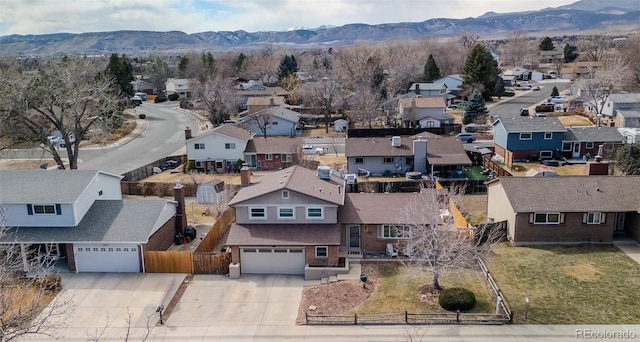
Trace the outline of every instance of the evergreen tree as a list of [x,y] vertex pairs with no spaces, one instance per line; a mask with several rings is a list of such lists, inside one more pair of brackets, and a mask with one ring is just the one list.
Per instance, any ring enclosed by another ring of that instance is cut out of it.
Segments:
[[555,86],[554,86],[550,95],[550,96],[554,97],[552,96],[559,96],[559,91],[557,87]]
[[215,68],[215,60],[212,55],[210,51],[206,54],[203,52],[201,56],[201,61],[204,73],[212,73]]
[[439,69],[432,55],[430,54],[424,67],[424,73],[425,81],[430,82],[431,82],[440,78],[441,78],[440,70]]
[[474,89],[465,108],[463,119],[463,123],[466,124],[473,123],[478,121],[482,122],[486,121],[486,116],[488,112],[484,99],[480,91]]
[[569,63],[575,61],[579,55],[577,51],[577,46],[572,46],[567,43],[564,48],[564,61],[565,63]]
[[298,71],[297,60],[296,62],[295,56],[291,55],[285,55],[281,60],[278,70],[278,76],[279,80],[281,80],[288,76],[293,74]]
[[240,74],[244,73],[246,67],[246,63],[247,57],[241,52],[238,56],[234,61],[234,66],[236,73]]
[[498,83],[502,82],[497,62],[489,51],[482,44],[476,44],[473,48],[466,59],[462,75],[465,85],[469,85],[482,84],[483,87],[482,94],[485,100],[491,100],[491,96],[496,94],[496,91],[499,91],[499,87]]
[[628,175],[640,175],[640,143],[636,143],[632,144],[625,144],[619,151],[616,160],[615,167],[620,170],[623,174]]
[[133,86],[130,82],[134,80],[133,73],[133,68],[127,56],[123,54],[121,57],[114,53],[110,56],[109,62],[105,70],[105,74],[113,79],[114,84],[116,85],[122,95],[128,97],[134,94]]
[[550,37],[546,37],[542,39],[539,45],[539,49],[543,51],[551,51],[555,49],[553,42]]
[[184,56],[182,57],[181,57],[178,63],[178,68],[181,73],[185,73],[190,62],[189,58],[185,56]]

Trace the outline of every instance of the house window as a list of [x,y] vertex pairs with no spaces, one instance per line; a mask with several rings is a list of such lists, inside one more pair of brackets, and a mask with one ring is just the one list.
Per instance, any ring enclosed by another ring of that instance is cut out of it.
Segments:
[[540,151],[540,158],[552,158],[553,154],[553,151]]
[[559,213],[536,213],[534,214],[533,215],[533,222],[531,223],[538,224],[558,224],[562,223],[561,220],[561,216],[563,216]]
[[364,157],[355,157],[355,164],[364,164]]
[[284,164],[285,163],[291,162],[292,156],[291,158],[291,154],[282,154],[281,156],[281,160]]
[[281,219],[295,219],[295,212],[293,207],[281,207],[279,208],[278,209],[278,218]]
[[77,248],[77,251],[83,251],[83,249],[84,248],[81,247]]
[[604,143],[604,149],[607,150],[613,150],[613,148],[614,144],[610,143],[606,143],[605,145]]
[[601,224],[605,223],[605,216],[607,215],[601,212],[589,212],[583,215],[583,223],[590,224]]
[[316,246],[315,249],[315,254],[316,258],[328,258],[328,247],[326,246]]
[[530,133],[520,133],[520,140],[532,140],[532,134]]
[[202,162],[200,161],[196,161],[195,164],[196,168],[202,168],[203,166]]
[[265,154],[265,160],[269,160],[269,161],[273,159],[273,155],[271,154]]
[[544,135],[544,139],[547,140],[551,140],[553,136],[553,133],[551,132],[545,132]]
[[405,160],[405,165],[413,165],[414,163],[414,158],[412,157],[406,157]]
[[272,125],[278,125],[278,121],[273,121],[269,123]]
[[593,149],[594,147],[594,142],[588,142],[586,143],[585,144],[585,148],[588,149]]
[[282,198],[284,199],[288,199],[290,195],[288,190],[283,190],[282,193]]
[[225,143],[225,149],[236,149],[236,144],[234,143]]
[[321,207],[307,207],[306,210],[306,218],[309,219],[323,219],[324,217],[323,212],[323,208]]
[[103,195],[103,191],[101,189],[98,193],[98,196],[102,196]]
[[563,142],[562,149],[562,151],[571,151],[572,149],[572,143],[570,142]]
[[378,234],[378,238],[387,239],[410,238],[410,227],[401,225],[383,225],[379,227]]
[[383,163],[386,164],[391,164],[395,163],[395,161],[394,157],[383,157]]
[[53,205],[33,205],[33,213],[37,215],[51,215],[56,214],[55,206]]
[[263,220],[267,218],[266,215],[266,208],[262,207],[253,207],[249,208],[249,219],[259,220],[261,219]]
[[205,144],[203,143],[195,143],[194,145],[194,149],[197,150],[204,150],[205,148]]

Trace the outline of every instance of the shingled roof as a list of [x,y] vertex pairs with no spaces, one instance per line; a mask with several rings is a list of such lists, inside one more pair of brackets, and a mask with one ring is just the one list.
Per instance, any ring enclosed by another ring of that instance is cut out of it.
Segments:
[[270,137],[266,138],[260,137],[255,137],[248,142],[244,152],[249,153],[266,154],[270,153],[277,154],[289,154],[296,153],[303,146],[303,141],[301,138],[289,137]]
[[512,118],[502,118],[498,120],[493,124],[501,123],[507,133],[523,133],[546,132],[566,132],[567,129],[561,123],[558,118],[554,117],[514,117]]
[[501,177],[495,181],[501,184],[515,212],[575,212],[598,211],[609,212],[640,211],[640,176],[563,176],[559,177]]
[[244,225],[234,224],[231,227],[225,244],[233,246],[240,245],[265,246],[287,246],[310,245],[340,245],[341,228],[341,224],[320,224],[288,225],[266,224],[248,224]]
[[575,127],[571,128],[568,128],[564,135],[564,139],[562,140],[568,141],[591,142],[618,142],[622,143],[626,140],[622,134],[614,127]]
[[229,205],[235,205],[243,202],[275,191],[284,190],[288,190],[316,198],[320,200],[339,205],[344,204],[344,190],[339,183],[332,180],[324,180],[317,178],[315,171],[299,166],[291,166],[291,167],[278,171],[266,174],[262,176],[248,186],[242,188],[231,201]]

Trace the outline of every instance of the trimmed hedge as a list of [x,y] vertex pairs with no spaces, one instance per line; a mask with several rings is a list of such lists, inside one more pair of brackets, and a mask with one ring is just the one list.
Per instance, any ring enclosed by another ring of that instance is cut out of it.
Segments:
[[474,293],[466,289],[462,288],[450,288],[442,291],[439,296],[438,301],[440,306],[446,310],[451,311],[467,311],[472,309],[475,305],[476,301]]

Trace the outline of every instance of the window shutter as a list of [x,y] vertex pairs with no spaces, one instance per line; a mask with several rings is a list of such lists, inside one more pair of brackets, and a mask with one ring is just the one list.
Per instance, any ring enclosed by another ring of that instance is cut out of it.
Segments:
[[606,213],[601,213],[601,222],[599,223],[604,224],[606,221]]
[[588,213],[583,213],[583,216],[582,223],[586,224],[587,222]]
[[28,215],[33,215],[33,208],[32,204],[27,204]]
[[61,215],[61,205],[59,204],[55,204],[56,215]]
[[530,213],[529,218],[529,223],[534,223],[534,215],[535,215],[534,213]]
[[565,215],[564,213],[560,213],[560,222],[558,223],[564,224],[565,220]]

